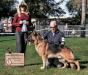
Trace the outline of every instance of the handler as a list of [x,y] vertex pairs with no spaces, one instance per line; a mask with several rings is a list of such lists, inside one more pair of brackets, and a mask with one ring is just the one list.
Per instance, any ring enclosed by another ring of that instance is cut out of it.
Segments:
[[[48,39],[47,40],[49,44],[49,48],[55,53],[59,50],[60,50],[61,47],[64,47],[65,39],[64,41],[64,36],[63,32],[61,32],[58,28],[57,22],[55,21],[51,21],[50,24],[50,31],[44,34],[44,39]],[[60,64],[58,60],[55,58],[54,57],[51,61],[51,58],[49,61],[52,66],[52,64],[58,67],[61,67],[63,65],[61,64]]]
[[18,9],[17,7],[17,12],[14,17],[13,20],[13,27],[17,28],[16,29],[16,34],[15,32],[16,38],[16,48],[18,53],[25,53],[27,42],[27,34],[29,30],[29,28],[31,24],[31,18],[30,14],[27,9],[28,9],[28,5],[27,7],[26,3],[21,3],[23,4],[19,5]]

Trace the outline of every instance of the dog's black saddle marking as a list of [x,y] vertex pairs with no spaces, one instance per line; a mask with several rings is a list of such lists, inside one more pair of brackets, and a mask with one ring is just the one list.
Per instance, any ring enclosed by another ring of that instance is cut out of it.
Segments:
[[60,51],[60,46],[58,45],[52,44],[48,44],[48,50],[52,51],[54,53],[58,53],[56,52]]

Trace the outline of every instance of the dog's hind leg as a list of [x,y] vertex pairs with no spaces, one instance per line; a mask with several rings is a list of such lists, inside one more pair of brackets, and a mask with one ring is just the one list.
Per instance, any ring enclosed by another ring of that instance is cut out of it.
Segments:
[[63,64],[62,68],[61,66],[62,69],[67,67],[67,63],[66,62],[62,62]]
[[70,63],[69,61],[71,68],[73,68],[72,65],[73,64],[75,64],[77,68],[77,72],[78,71],[80,70],[80,66],[79,61],[71,60],[70,59]]
[[80,69],[80,64],[78,60],[76,61],[74,61],[74,62],[77,67],[77,71],[81,70]]
[[63,64],[64,65],[60,68],[62,69],[67,67],[67,61],[66,63],[65,59],[61,58],[58,58],[59,62]]

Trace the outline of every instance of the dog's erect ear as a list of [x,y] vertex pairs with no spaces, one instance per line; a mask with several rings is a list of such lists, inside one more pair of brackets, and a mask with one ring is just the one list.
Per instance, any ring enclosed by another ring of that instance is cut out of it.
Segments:
[[36,34],[36,31],[33,31],[33,34]]
[[35,31],[33,31],[33,35],[37,36],[39,34]]

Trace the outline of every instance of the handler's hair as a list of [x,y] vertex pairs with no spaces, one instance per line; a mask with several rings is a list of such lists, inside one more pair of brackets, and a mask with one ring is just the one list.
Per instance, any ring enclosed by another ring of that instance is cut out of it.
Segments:
[[56,27],[57,25],[57,21],[56,20],[52,20],[51,19],[50,24],[53,23]]
[[21,7],[24,8],[24,11],[28,11],[28,7],[26,3],[21,3],[19,6],[19,10],[22,10],[20,9]]

